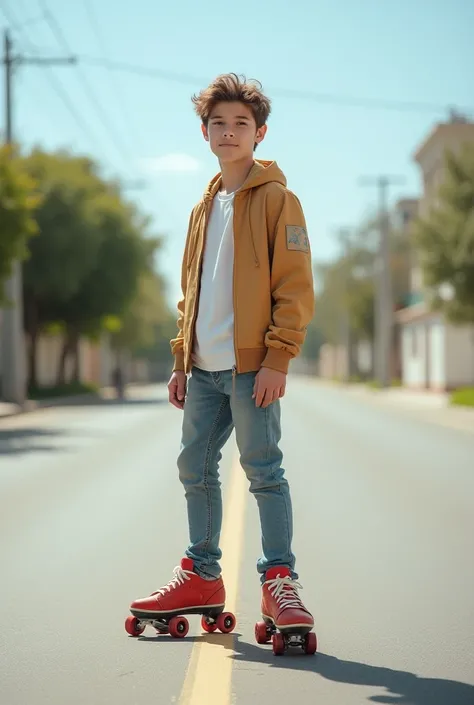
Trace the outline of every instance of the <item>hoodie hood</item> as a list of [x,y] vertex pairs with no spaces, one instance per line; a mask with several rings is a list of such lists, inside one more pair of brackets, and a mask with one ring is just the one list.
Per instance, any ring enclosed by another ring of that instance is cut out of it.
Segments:
[[[254,164],[242,186],[238,190],[239,193],[262,185],[269,182],[277,182],[286,188],[287,182],[285,175],[275,161],[263,160],[254,160]],[[212,199],[220,189],[222,181],[222,176],[220,171],[209,183],[204,193],[204,200]]]

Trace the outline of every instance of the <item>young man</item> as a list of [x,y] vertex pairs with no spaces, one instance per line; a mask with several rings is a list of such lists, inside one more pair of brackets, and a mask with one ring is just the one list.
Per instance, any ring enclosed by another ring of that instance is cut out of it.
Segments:
[[289,363],[299,352],[315,307],[310,247],[302,208],[296,196],[286,188],[286,179],[275,162],[255,161],[253,153],[266,134],[271,102],[262,93],[259,85],[242,81],[234,74],[219,76],[209,87],[193,98],[204,138],[219,161],[220,173],[211,180],[202,198],[191,213],[182,266],[181,278],[183,297],[179,303],[178,336],[170,342],[175,359],[174,370],[168,386],[170,402],[184,412],[178,467],[187,502],[190,544],[171,581],[151,596],[134,601],[129,609],[137,616],[159,617],[160,612],[225,603],[225,590],[219,567],[222,506],[218,469],[222,448],[235,427],[241,463],[259,507],[263,554],[257,565],[262,580],[262,613],[280,627],[313,626],[313,617],[300,601],[292,544],[292,506],[280,449],[280,399],[284,394]]

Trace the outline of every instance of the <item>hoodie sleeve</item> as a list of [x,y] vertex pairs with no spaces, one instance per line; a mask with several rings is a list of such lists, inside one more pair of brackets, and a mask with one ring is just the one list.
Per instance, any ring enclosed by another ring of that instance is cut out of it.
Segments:
[[274,369],[286,373],[291,359],[299,355],[306,336],[306,329],[314,314],[315,305],[311,250],[303,211],[299,199],[291,192],[286,190],[283,206],[275,228],[271,269],[272,311],[272,322],[265,336],[265,343],[268,349],[262,366]]
[[189,249],[190,237],[192,229],[194,208],[190,216],[185,246],[182,260],[181,273],[181,284],[182,296],[177,305],[178,314],[177,323],[177,336],[170,341],[171,350],[175,359],[173,371],[184,371],[185,367],[184,354],[184,337],[183,328],[185,308],[187,284],[187,269]]

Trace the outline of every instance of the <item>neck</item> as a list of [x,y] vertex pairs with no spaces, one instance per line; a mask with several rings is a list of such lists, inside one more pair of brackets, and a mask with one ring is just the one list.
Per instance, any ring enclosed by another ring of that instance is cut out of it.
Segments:
[[254,164],[253,156],[236,162],[220,164],[222,177],[222,189],[227,193],[232,193],[239,189],[245,181]]

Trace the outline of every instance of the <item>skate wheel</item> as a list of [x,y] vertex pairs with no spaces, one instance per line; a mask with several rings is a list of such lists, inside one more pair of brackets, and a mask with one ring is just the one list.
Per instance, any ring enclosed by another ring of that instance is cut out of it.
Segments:
[[255,623],[255,637],[258,644],[265,644],[269,642],[271,638],[271,634],[270,634],[266,623],[262,621]]
[[189,628],[189,624],[188,620],[184,617],[173,617],[170,621],[168,626],[170,635],[175,638],[184,638],[188,632]]
[[228,612],[223,612],[225,613],[220,614],[217,620],[217,628],[223,633],[229,633],[233,631],[236,625],[236,618],[232,613]]
[[276,655],[283,655],[285,652],[285,640],[282,634],[278,632],[273,635],[272,640],[273,653]]
[[131,615],[126,618],[125,623],[125,629],[128,634],[134,637],[141,635],[145,629],[145,625],[141,625],[137,617]]
[[315,654],[317,650],[317,638],[315,632],[310,632],[305,635],[304,645],[303,648],[305,653],[309,655]]
[[201,625],[203,630],[208,633],[212,633],[216,631],[217,629],[217,624],[216,622],[210,623],[207,621],[206,617],[203,616],[201,620]]

